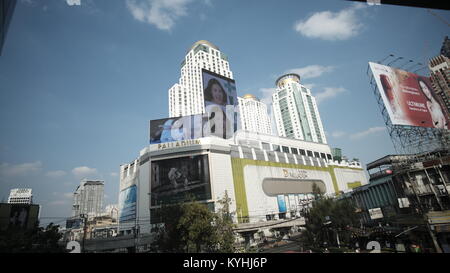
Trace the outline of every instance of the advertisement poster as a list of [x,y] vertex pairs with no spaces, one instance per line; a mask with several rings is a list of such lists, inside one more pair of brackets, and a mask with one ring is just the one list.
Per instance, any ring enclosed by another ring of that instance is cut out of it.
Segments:
[[278,195],[277,198],[278,205],[279,211],[279,213],[285,213],[287,211],[285,199],[284,195]]
[[210,132],[207,133],[210,134],[227,139],[232,137],[238,126],[238,102],[235,81],[204,69],[202,69],[203,91],[205,107],[205,111],[208,115],[208,120],[214,119],[214,124],[209,125]]
[[134,221],[136,218],[136,205],[137,193],[137,189],[136,185],[134,185],[121,191],[119,195],[119,222]]
[[156,206],[180,202],[192,197],[196,200],[206,200],[211,199],[211,193],[208,158],[208,155],[198,155],[171,159],[153,161],[151,167],[151,206]]
[[375,208],[373,209],[369,209],[370,218],[373,220],[378,219],[379,219],[383,218],[383,214],[381,208]]
[[26,228],[29,216],[29,212],[30,206],[17,205],[13,205],[12,207],[11,205],[10,218],[10,226],[12,226],[20,228]]
[[423,127],[445,129],[449,129],[449,114],[440,98],[435,93],[433,89],[429,78],[405,71],[374,63],[369,63],[375,80],[387,111],[391,120],[392,124],[399,125],[418,126]]

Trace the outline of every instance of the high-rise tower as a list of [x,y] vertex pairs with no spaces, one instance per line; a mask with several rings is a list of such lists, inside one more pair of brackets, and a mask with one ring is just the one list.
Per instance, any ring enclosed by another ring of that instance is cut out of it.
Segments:
[[450,59],[443,55],[438,55],[440,56],[435,57],[430,60],[428,65],[431,72],[431,77],[433,88],[437,96],[438,95],[444,104],[449,114],[450,112]]
[[230,69],[227,56],[221,52],[217,46],[205,40],[200,40],[193,44],[190,48],[181,64],[181,76],[178,83],[174,84],[169,90],[169,116],[173,117],[200,114],[205,112],[203,94],[202,69],[208,70],[225,77],[233,79],[233,75]]
[[311,91],[300,83],[300,76],[292,73],[284,75],[277,79],[276,84],[276,92],[272,95],[274,116],[279,136],[287,137],[320,143],[327,143],[315,98],[311,95]]
[[12,189],[10,192],[9,198],[8,199],[8,203],[15,204],[31,204],[33,203],[32,198],[32,189]]
[[104,181],[100,180],[85,180],[87,179],[81,181],[80,186],[79,185],[74,193],[74,201],[72,210],[73,212],[73,216],[76,217],[80,216],[82,214],[86,214],[92,216],[97,216],[101,214],[103,210],[102,210],[104,194]]
[[247,94],[242,97],[238,97],[240,117],[241,119],[241,128],[248,131],[266,134],[272,134],[271,122],[267,110],[267,105],[251,94]]

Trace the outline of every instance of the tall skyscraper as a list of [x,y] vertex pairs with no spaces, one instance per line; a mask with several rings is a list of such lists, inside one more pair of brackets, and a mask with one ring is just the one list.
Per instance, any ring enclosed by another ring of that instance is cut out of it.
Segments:
[[80,184],[74,193],[73,214],[74,217],[78,217],[82,214],[86,214],[92,216],[96,216],[102,214],[103,210],[102,210],[104,194],[104,181],[98,180],[82,180]]
[[208,70],[225,77],[233,79],[233,75],[229,67],[228,57],[220,51],[218,47],[208,41],[200,40],[192,45],[181,64],[181,76],[178,83],[174,84],[169,90],[169,116],[174,117],[198,114],[204,113],[205,111],[203,95],[202,68]]
[[11,189],[10,194],[8,199],[8,203],[13,204],[32,204],[32,189]]
[[311,95],[311,91],[300,83],[300,76],[292,73],[284,75],[277,79],[276,84],[276,92],[272,95],[273,105],[273,110],[278,133],[280,136],[292,138],[326,144],[327,143],[315,98]]
[[250,94],[247,94],[242,97],[238,97],[239,107],[239,112],[241,120],[241,128],[248,131],[266,134],[272,134],[271,122],[267,110],[267,105],[259,100],[258,98]]
[[429,62],[429,66],[433,88],[442,101],[445,105],[449,114],[450,112],[450,59],[444,55],[440,55],[431,59]]

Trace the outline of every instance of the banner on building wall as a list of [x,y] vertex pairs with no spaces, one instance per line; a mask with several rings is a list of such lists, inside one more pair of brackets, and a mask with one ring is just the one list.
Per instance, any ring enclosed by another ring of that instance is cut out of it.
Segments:
[[372,209],[369,209],[370,218],[373,220],[379,219],[383,218],[383,214],[381,208],[376,208]]
[[119,195],[119,221],[122,222],[134,221],[136,218],[136,209],[137,191],[137,187],[138,186],[134,185],[132,186],[127,188],[121,191]]
[[286,207],[285,196],[283,195],[278,195],[277,198],[278,205],[279,211],[279,213],[286,213],[287,209]]
[[203,93],[205,113],[209,121],[213,121],[213,124],[210,125],[208,134],[210,134],[227,139],[232,137],[238,128],[238,102],[235,81],[210,71],[202,69]]
[[169,159],[152,161],[151,168],[151,206],[157,206],[171,204],[186,201],[186,199],[193,198],[198,201],[211,199],[211,192],[208,157],[207,154]]

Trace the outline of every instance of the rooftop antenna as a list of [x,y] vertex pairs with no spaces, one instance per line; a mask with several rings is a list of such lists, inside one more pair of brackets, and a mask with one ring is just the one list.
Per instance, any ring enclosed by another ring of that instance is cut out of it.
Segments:
[[[379,64],[381,64],[386,60],[391,57],[394,57],[394,54],[389,54],[389,55],[382,59],[382,60],[376,62]],[[370,66],[368,65],[367,69],[366,74],[369,75],[369,70]]]
[[416,63],[412,66],[408,68],[405,68],[405,70],[410,70],[418,65],[420,66],[424,65],[423,64],[419,62],[417,63]]
[[398,57],[398,58],[394,60],[387,64],[387,66],[389,66],[397,61],[401,59],[403,59],[403,57]]
[[406,65],[410,63],[411,63],[415,62],[412,60],[410,60],[405,63],[399,66],[399,68],[401,68]]
[[380,61],[378,61],[379,64],[383,64],[381,63],[383,62],[387,59],[391,57],[394,57],[394,54],[389,54],[389,55]]

